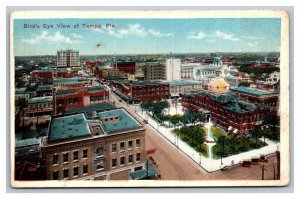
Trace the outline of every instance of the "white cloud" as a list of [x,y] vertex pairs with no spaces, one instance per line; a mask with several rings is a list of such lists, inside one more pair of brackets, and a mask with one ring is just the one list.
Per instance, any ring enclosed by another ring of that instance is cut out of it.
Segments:
[[151,29],[149,29],[148,33],[149,31],[149,35],[150,34],[157,37],[168,37],[174,35],[171,33],[164,33]]
[[261,40],[264,38],[253,36],[243,36],[242,38],[254,40]]
[[51,35],[47,31],[43,31],[40,35],[33,34],[31,38],[25,38],[24,37],[23,42],[32,44],[42,42],[44,41],[57,42],[68,44],[73,43],[78,43],[82,37],[83,36],[75,33],[71,33],[70,36],[66,36],[62,34],[59,32],[57,32]]
[[115,37],[120,38],[122,38],[129,35],[133,35],[141,37],[144,37],[148,35],[152,35],[152,36],[161,38],[162,37],[168,37],[174,35],[171,33],[163,33],[153,29],[148,29],[148,30],[144,28],[139,24],[129,24],[127,28],[124,28],[119,30],[111,29],[107,29],[108,34]]
[[259,44],[259,42],[255,41],[257,42],[249,42],[248,45],[252,47],[257,47]]
[[187,37],[187,39],[193,39],[200,40],[208,36],[203,32],[201,31],[197,33],[190,33]]
[[215,34],[215,36],[226,40],[235,41],[240,41],[240,39],[236,37],[232,34],[228,34],[220,31],[216,31]]

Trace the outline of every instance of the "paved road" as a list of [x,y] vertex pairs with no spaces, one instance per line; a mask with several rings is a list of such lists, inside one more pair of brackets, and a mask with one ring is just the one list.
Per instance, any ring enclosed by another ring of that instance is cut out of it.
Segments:
[[[219,179],[226,180],[234,179],[245,180],[258,180],[262,179],[262,169],[258,166],[252,166],[251,168],[239,167],[239,166],[223,171],[219,171],[212,173],[208,173],[201,168],[198,164],[194,162],[189,158],[175,146],[168,141],[161,135],[156,131],[149,125],[145,125],[146,131],[146,150],[156,148],[156,153],[152,155],[152,156],[157,163],[161,174],[162,180],[215,180]],[[113,93],[110,98],[117,103],[115,104],[119,107],[123,107],[131,113],[137,119],[142,122],[140,117],[135,113],[137,107],[133,106],[128,106],[122,102],[119,102],[119,100]],[[267,171],[265,171],[265,179],[273,179],[273,165],[276,165],[276,158],[272,157],[266,165]]]

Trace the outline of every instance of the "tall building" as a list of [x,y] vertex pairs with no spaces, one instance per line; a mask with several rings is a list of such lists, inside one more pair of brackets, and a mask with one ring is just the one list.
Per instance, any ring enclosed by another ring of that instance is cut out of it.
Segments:
[[80,66],[79,53],[79,51],[69,50],[59,50],[61,51],[57,51],[57,67],[76,67]]
[[145,157],[145,130],[141,124],[124,109],[115,109],[110,111],[98,112],[94,111],[89,117],[84,113],[52,118],[49,129],[48,138],[43,148],[44,152],[46,172],[46,179],[51,180],[68,180],[72,179],[93,180],[129,180],[131,172],[143,169]]
[[166,68],[165,64],[158,62],[146,62],[143,66],[144,79],[147,80],[165,80],[166,78]]
[[179,59],[173,58],[169,58],[171,59],[166,59],[166,80],[169,81],[177,80],[181,80],[181,60]]

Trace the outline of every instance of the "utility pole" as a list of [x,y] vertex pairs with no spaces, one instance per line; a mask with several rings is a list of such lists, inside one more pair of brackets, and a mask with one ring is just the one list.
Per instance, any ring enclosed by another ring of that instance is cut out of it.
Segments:
[[265,170],[264,165],[262,165],[262,180],[264,180],[264,172]]

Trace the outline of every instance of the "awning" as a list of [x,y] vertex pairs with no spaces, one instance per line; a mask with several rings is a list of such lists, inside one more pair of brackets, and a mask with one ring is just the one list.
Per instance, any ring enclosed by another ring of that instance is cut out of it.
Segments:
[[230,126],[228,127],[228,131],[230,131],[234,128],[231,126]]
[[233,133],[235,133],[235,135],[238,131],[238,129],[234,129]]

